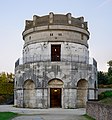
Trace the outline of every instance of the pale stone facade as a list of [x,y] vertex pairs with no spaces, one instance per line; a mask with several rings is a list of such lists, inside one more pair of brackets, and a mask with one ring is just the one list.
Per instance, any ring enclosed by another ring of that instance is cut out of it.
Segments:
[[42,17],[34,15],[32,20],[26,20],[25,30],[23,32],[24,45],[23,50],[23,58],[18,60],[15,65],[15,86],[14,90],[15,92],[14,97],[14,101],[15,105],[19,107],[38,108],[48,108],[55,107],[66,108],[70,108],[85,107],[87,99],[97,99],[97,63],[93,58],[90,64],[89,57],[88,44],[87,42],[89,38],[89,33],[87,25],[87,22],[85,22],[83,17],[76,18],[72,17],[70,13],[66,14],[67,15],[48,13],[50,14]]

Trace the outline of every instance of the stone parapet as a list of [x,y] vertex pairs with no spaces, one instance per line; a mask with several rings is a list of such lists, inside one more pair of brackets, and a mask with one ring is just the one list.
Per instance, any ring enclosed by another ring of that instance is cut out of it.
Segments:
[[55,25],[65,25],[76,26],[87,30],[88,29],[87,22],[84,21],[84,17],[77,17],[79,18],[72,17],[71,13],[67,13],[66,15],[60,14],[55,14],[51,12],[51,13],[48,14],[50,15],[40,16],[34,15],[33,18],[33,20],[26,20],[26,23],[25,30],[27,30],[34,27],[41,26],[50,25],[48,24]]

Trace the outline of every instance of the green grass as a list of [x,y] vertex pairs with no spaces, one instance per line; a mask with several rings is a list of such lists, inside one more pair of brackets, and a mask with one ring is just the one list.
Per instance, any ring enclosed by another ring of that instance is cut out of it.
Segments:
[[112,90],[108,91],[106,91],[101,93],[100,95],[99,93],[99,100],[100,100],[110,97],[108,98],[112,97]]
[[99,101],[99,103],[102,103],[106,105],[112,105],[112,97],[108,98],[106,98],[102,100]]
[[82,116],[86,117],[84,118],[87,118],[87,120],[96,120],[86,114]]
[[0,112],[0,120],[11,120],[11,118],[13,118],[17,116],[18,114],[17,113],[7,112]]
[[111,91],[107,91],[103,92],[100,94],[99,95],[99,103],[102,103],[106,105],[112,105],[112,89]]

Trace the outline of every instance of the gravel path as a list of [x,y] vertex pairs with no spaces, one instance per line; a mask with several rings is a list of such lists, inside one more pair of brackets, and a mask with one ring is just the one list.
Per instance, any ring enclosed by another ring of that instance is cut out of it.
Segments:
[[0,112],[4,112],[8,111],[16,113],[18,113],[21,115],[17,117],[12,119],[13,120],[88,120],[86,119],[82,116],[83,115],[87,112],[86,111],[84,108],[78,109],[65,109],[59,108],[51,109],[53,108],[47,109],[32,109],[20,108],[16,108],[11,105],[0,105]]

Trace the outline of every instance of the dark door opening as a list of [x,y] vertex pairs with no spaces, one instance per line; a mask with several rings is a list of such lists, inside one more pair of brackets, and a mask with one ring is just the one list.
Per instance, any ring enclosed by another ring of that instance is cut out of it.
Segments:
[[53,108],[61,108],[61,88],[51,88],[50,91],[50,107]]
[[61,45],[51,45],[51,61],[60,61],[61,51]]

